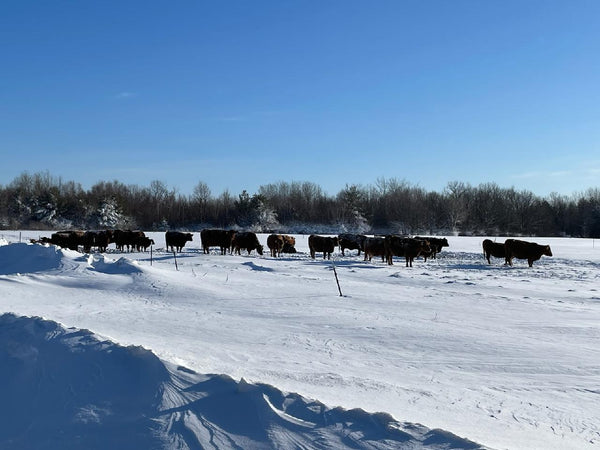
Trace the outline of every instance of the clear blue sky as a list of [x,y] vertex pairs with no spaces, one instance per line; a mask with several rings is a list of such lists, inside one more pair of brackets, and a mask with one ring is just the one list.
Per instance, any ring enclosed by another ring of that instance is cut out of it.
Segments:
[[208,184],[213,194],[255,192],[260,185],[282,181],[313,181],[333,195],[347,184],[373,185],[378,178],[398,178],[430,190],[441,191],[449,181],[492,182],[545,195],[553,191],[569,195],[600,184],[600,1],[501,0],[274,1],[35,1],[22,0],[0,2],[0,184],[6,185],[22,172],[49,171],[52,175],[81,183],[86,188],[101,180],[146,186],[157,179],[187,195],[200,180]]

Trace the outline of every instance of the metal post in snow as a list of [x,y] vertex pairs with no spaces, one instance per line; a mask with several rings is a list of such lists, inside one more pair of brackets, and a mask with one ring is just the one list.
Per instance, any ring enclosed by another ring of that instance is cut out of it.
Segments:
[[176,269],[178,272],[178,266],[177,262],[176,253],[174,250],[173,252],[175,263]]
[[153,264],[153,247],[151,244],[150,249],[150,261],[152,267]]

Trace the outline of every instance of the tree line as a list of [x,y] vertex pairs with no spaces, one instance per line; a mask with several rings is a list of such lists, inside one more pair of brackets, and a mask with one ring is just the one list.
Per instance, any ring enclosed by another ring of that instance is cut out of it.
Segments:
[[475,186],[459,181],[449,182],[441,192],[430,191],[402,180],[379,178],[371,185],[348,184],[335,195],[326,194],[318,184],[306,181],[278,182],[261,186],[255,194],[243,191],[235,196],[227,190],[215,196],[206,183],[199,181],[191,194],[185,195],[157,180],[151,182],[149,186],[127,185],[119,181],[100,181],[87,190],[75,181],[65,181],[46,172],[31,174],[24,172],[6,185],[0,185],[0,227],[4,229],[35,229],[80,228],[84,229],[121,228],[152,230],[182,229],[195,230],[206,227],[235,228],[264,232],[276,231],[295,232],[349,232],[364,233],[502,235],[600,237],[600,188],[590,188],[583,192],[570,195],[554,193],[542,198],[529,191],[501,187],[494,183],[485,183]]

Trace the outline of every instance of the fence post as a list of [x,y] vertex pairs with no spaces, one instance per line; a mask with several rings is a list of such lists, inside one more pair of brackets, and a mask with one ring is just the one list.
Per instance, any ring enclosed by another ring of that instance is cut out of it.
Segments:
[[178,272],[178,266],[177,262],[176,253],[177,252],[173,251],[173,254],[175,262],[176,269]]
[[340,298],[341,297],[343,297],[339,281],[336,269],[333,258],[332,261],[332,266],[334,274],[338,289]]

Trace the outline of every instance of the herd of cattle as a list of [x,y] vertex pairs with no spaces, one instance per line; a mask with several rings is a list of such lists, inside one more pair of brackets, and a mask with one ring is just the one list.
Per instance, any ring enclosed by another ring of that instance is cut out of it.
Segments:
[[[322,253],[324,259],[329,259],[337,246],[345,256],[345,250],[358,250],[358,256],[363,252],[365,261],[371,261],[373,256],[378,256],[389,265],[393,265],[393,257],[405,257],[406,267],[411,267],[415,258],[422,257],[425,261],[429,258],[433,258],[449,244],[446,238],[390,235],[369,237],[361,234],[344,233],[333,237],[329,236],[311,235],[307,238],[311,258],[315,258],[317,253]],[[118,251],[147,251],[155,242],[142,231],[120,230],[103,230],[101,231],[60,231],[34,242],[55,245],[77,251],[81,248],[88,253],[95,249],[100,252],[106,251],[110,243],[114,243]],[[243,249],[250,254],[255,250],[259,255],[263,255],[263,247],[255,233],[220,229],[203,229],[200,233],[203,254],[209,254],[211,247],[218,247],[222,255],[227,253],[240,254]],[[505,264],[512,265],[513,258],[527,259],[530,267],[543,255],[552,256],[550,246],[514,239],[508,239],[503,243],[497,243],[485,238],[483,242],[484,257],[491,263],[490,256],[505,258]],[[271,234],[266,238],[271,257],[278,257],[283,253],[296,253],[294,237],[282,234]],[[173,252],[181,252],[186,243],[193,240],[193,233],[166,231],[165,236],[165,250]]]
[[43,237],[38,241],[32,241],[34,242],[51,244],[77,251],[83,246],[83,251],[89,253],[94,247],[100,252],[106,252],[107,248],[110,243],[115,243],[117,251],[135,251],[146,251],[150,246],[155,244],[154,240],[147,237],[143,231],[119,230],[81,231],[61,231],[53,233],[50,238]]

